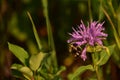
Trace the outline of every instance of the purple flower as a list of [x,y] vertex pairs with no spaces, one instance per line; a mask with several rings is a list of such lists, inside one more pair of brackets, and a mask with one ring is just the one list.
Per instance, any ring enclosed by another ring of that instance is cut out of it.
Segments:
[[89,46],[101,45],[102,46],[103,45],[102,41],[104,38],[105,40],[107,36],[108,35],[103,32],[105,29],[103,27],[104,21],[103,23],[99,23],[96,21],[89,23],[87,27],[86,27],[82,21],[81,20],[81,24],[75,29],[76,28],[72,28],[73,30],[73,32],[68,34],[72,36],[71,37],[67,42],[73,45],[80,46],[84,45],[86,47],[84,48],[83,49],[81,53],[81,58],[85,61],[87,59],[86,52],[86,48],[89,44]]

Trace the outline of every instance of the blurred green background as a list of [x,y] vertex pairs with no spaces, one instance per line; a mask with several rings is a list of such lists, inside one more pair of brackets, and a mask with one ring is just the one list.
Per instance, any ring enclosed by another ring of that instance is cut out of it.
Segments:
[[[67,67],[66,71],[62,72],[61,76],[62,76],[64,80],[68,80],[67,79],[66,75],[73,71],[79,66],[85,64],[90,63],[89,59],[88,57],[88,61],[84,62],[79,58],[74,58],[68,51],[68,46],[67,42],[66,42],[69,37],[68,32],[71,32],[73,26],[75,27],[80,24],[81,19],[86,25],[89,21],[93,20],[102,22],[105,21],[104,25],[106,29],[106,33],[108,33],[108,37],[106,42],[105,40],[105,45],[117,44],[117,46],[115,49],[115,51],[110,59],[107,63],[107,64],[103,66],[104,73],[104,77],[109,80],[120,80],[120,76],[119,78],[120,72],[120,43],[120,1],[118,0],[48,0],[48,6],[49,16],[52,27],[53,35],[57,54],[58,65],[63,65]],[[43,10],[42,1],[40,0],[0,0],[0,80],[16,80],[16,78],[12,76],[11,72],[10,67],[12,63],[20,63],[18,59],[8,50],[8,47],[7,42],[10,42],[18,45],[22,47],[30,53],[33,54],[38,52],[37,49],[36,43],[32,29],[32,26],[30,21],[26,13],[28,11],[30,12],[34,22],[40,38],[42,40],[42,44],[45,48],[46,49],[48,48],[47,43],[47,32],[45,18],[43,14]],[[81,76],[83,79],[91,74],[91,72],[87,71],[89,72],[86,72]]]

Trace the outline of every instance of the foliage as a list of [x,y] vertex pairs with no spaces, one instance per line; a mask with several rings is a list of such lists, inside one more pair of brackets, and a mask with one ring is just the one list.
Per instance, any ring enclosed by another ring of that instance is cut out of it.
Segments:
[[[1,0],[0,23],[0,34],[1,38],[0,39],[0,69],[1,71],[0,76],[0,80],[14,79],[19,78],[23,80],[26,79],[31,80],[29,79],[35,80],[33,79],[40,80],[68,80],[66,79],[75,80],[96,80],[97,76],[96,69],[100,74],[104,73],[104,80],[110,80],[114,78],[115,80],[119,80],[120,68],[120,12],[120,0],[34,0],[9,0],[11,1],[5,0]],[[96,46],[95,48],[88,47],[89,51],[88,55],[88,59],[84,62],[78,57],[73,57],[68,51],[68,45],[67,43],[68,35],[67,33],[71,31],[71,27],[74,26],[79,25],[81,18],[87,26],[87,22],[97,20],[100,22],[105,22],[103,26],[105,27],[106,31],[104,32],[108,34],[108,39],[102,43],[107,47],[101,48],[100,46]],[[92,55],[94,49],[98,51]],[[13,55],[8,51],[10,50],[13,54]],[[10,71],[10,67],[11,69],[13,71]],[[94,61],[91,59],[94,58]],[[54,41],[53,39],[54,36]]]
[[[45,56],[49,54],[52,55],[47,59],[50,59],[50,63],[52,63],[51,60],[52,59],[54,59],[55,61],[53,62],[56,62],[56,58],[54,47],[53,40],[53,38],[51,34],[52,33],[51,30],[50,23],[48,18],[46,21],[48,23],[49,23],[47,26],[48,27],[48,31],[50,35],[48,35],[49,46],[52,50],[50,54],[50,51],[49,53],[45,53],[41,51],[42,47],[41,43],[36,30],[35,27],[34,23],[31,16],[29,12],[27,12],[32,24],[33,28],[33,30],[35,37],[36,40],[39,48],[40,50],[40,52],[36,54],[29,55],[24,49],[16,45],[9,43],[8,44],[9,49],[21,62],[22,64],[23,62],[23,65],[17,64],[13,64],[11,68],[12,69],[16,70],[22,73],[25,78],[29,80],[47,79],[53,79],[57,77],[55,76],[59,76],[61,71],[65,70],[65,68],[61,68],[58,72],[56,69],[57,69],[57,63],[56,63],[51,64],[46,66],[45,64],[47,62],[42,63],[43,60],[45,60]],[[46,70],[50,70],[50,65],[54,65],[55,64],[55,66],[53,66],[55,70],[50,71],[50,74],[49,71],[46,72],[48,73],[44,72],[43,66],[45,65],[45,67],[46,67],[48,68],[44,70],[46,71]],[[18,76],[18,77],[22,77],[22,75],[17,74],[17,71],[16,74],[14,70],[14,74]],[[43,76],[39,76],[41,75],[37,73],[41,73],[42,71]],[[46,14],[45,16],[47,16],[47,11]],[[28,60],[29,60],[29,62],[25,61]],[[43,2],[44,4],[46,3],[44,2]],[[49,76],[49,78],[46,77]],[[30,55],[30,59],[29,57]],[[59,80],[59,77],[58,78]]]

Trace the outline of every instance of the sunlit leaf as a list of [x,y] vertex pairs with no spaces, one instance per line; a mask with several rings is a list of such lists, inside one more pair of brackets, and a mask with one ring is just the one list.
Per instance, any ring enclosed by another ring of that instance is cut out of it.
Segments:
[[69,75],[68,76],[69,80],[76,80],[77,77],[87,70],[95,71],[94,70],[94,69],[92,65],[88,65],[86,66],[81,66],[73,73]]
[[27,60],[29,56],[27,52],[21,47],[10,43],[8,41],[8,46],[10,51],[21,61],[24,65],[27,65],[26,60]]
[[33,77],[33,72],[29,69],[31,68],[29,68],[25,66],[19,69],[19,71],[23,73],[24,77],[28,79],[29,80],[31,80]]
[[11,67],[11,68],[14,72],[15,75],[16,73],[16,77],[18,74],[18,77],[23,77],[23,75],[26,79],[31,80],[33,76],[33,72],[30,70],[31,69],[26,66],[24,66],[20,64],[13,64]]
[[30,61],[29,61],[31,69],[35,71],[39,68],[40,65],[46,54],[41,52],[37,54],[33,54],[30,58]]
[[19,64],[13,64],[11,67],[11,69],[16,69],[17,70],[23,67],[23,65]]

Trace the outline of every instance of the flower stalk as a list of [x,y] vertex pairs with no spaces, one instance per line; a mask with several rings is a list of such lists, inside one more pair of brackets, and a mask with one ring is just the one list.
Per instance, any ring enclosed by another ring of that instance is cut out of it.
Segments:
[[95,56],[96,53],[92,53],[91,56],[92,54],[93,67],[96,73],[97,79],[98,80],[104,80],[102,72],[100,66],[96,64],[97,62],[97,60]]

